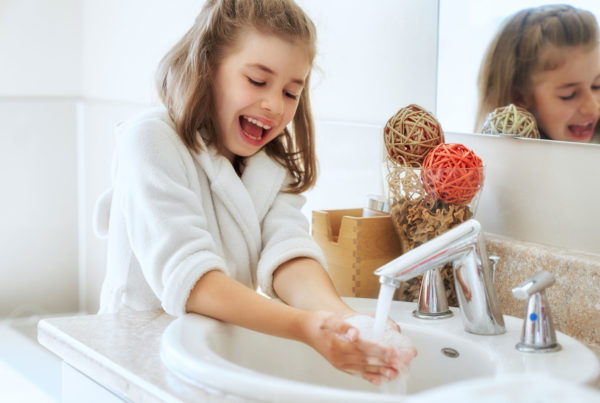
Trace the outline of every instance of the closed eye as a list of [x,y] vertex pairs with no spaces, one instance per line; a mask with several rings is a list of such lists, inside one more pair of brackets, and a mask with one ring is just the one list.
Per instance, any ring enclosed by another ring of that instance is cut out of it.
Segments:
[[265,85],[265,82],[257,81],[249,77],[247,77],[248,81],[253,85],[260,87],[261,87]]
[[569,95],[565,96],[560,96],[561,99],[565,101],[572,100],[576,96],[576,92],[574,92]]
[[285,96],[286,96],[291,99],[296,100],[298,97],[298,95],[293,94],[288,91],[284,91]]

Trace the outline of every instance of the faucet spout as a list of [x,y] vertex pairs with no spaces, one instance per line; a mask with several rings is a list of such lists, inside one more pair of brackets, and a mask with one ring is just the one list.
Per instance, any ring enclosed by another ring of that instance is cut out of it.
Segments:
[[505,329],[501,308],[494,289],[489,261],[485,248],[485,243],[479,222],[474,219],[470,219],[439,236],[411,250],[376,270],[375,274],[380,276],[380,282],[398,287],[402,281],[408,280],[449,262],[453,263],[456,291],[465,330],[474,334],[489,335],[503,334]]

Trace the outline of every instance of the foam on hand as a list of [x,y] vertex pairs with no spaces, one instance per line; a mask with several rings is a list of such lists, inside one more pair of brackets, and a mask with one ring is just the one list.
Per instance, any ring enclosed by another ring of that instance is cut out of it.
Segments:
[[397,359],[393,367],[398,371],[398,376],[392,381],[385,382],[381,384],[381,391],[385,393],[405,394],[410,362],[416,355],[416,348],[409,337],[397,331],[390,323],[386,322],[386,326],[383,332],[378,335],[375,331],[375,320],[373,317],[364,315],[355,315],[345,320],[350,324],[359,331],[359,338],[374,343],[384,346],[389,346],[394,347],[397,353]]

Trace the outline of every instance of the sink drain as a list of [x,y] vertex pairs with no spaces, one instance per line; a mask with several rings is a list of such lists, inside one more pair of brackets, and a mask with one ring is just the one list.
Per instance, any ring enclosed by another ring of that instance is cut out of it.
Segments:
[[458,351],[455,349],[448,347],[446,347],[441,349],[442,354],[450,358],[456,358],[460,355]]

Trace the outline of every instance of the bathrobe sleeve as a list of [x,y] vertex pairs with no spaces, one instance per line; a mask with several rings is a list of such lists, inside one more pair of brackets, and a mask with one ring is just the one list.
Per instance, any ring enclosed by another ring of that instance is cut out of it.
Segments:
[[132,251],[139,262],[145,279],[167,313],[177,316],[185,313],[185,306],[191,290],[203,274],[215,268],[228,274],[225,262],[219,254],[213,238],[209,232],[202,196],[202,189],[210,190],[207,184],[203,189],[190,154],[171,127],[162,119],[149,119],[130,126],[121,132],[117,141],[119,164],[116,181],[117,186],[121,186],[121,206]]
[[314,259],[326,268],[325,258],[320,248],[309,233],[309,222],[301,210],[306,200],[304,196],[299,194],[284,193],[280,190],[275,198],[262,223],[262,236],[263,248],[257,270],[258,283],[262,291],[273,297],[277,296],[273,289],[273,272],[283,263],[297,257],[306,257]]

